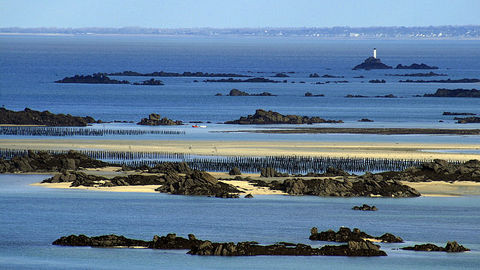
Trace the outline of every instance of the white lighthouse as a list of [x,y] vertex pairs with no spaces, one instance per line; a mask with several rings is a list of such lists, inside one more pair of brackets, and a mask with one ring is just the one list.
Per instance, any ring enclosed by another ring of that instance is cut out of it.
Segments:
[[376,55],[376,48],[374,48],[373,51],[373,58],[377,59],[375,58],[377,58]]

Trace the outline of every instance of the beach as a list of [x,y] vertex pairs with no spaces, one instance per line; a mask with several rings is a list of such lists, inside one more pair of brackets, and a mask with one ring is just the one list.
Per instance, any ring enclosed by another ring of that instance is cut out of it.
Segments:
[[317,142],[293,141],[289,142],[279,141],[202,141],[146,140],[95,140],[73,139],[57,139],[53,140],[39,139],[0,139],[0,148],[6,149],[57,150],[99,150],[133,152],[131,151],[147,152],[180,153],[202,155],[235,156],[282,156],[289,155],[318,157],[347,158],[375,158],[398,159],[439,159],[463,161],[480,158],[480,154],[472,154],[445,152],[454,150],[469,151],[476,151],[480,150],[480,144],[460,144],[392,143],[370,142]]

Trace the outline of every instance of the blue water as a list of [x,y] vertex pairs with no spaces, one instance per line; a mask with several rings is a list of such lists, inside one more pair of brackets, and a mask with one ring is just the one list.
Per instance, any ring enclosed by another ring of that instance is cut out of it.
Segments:
[[[213,198],[137,193],[113,193],[90,191],[49,189],[28,185],[48,177],[44,175],[0,175],[0,269],[7,269],[238,269],[339,269],[403,269],[407,268],[424,269],[476,269],[480,263],[480,211],[478,207],[480,197],[459,197],[445,198],[425,197],[406,199],[364,198],[332,198],[276,196],[257,196],[252,200],[242,199],[233,200]],[[257,241],[263,244],[270,244],[279,241],[297,242],[320,246],[328,243],[308,240],[309,231],[314,225],[321,230],[336,229],[340,226],[357,227],[373,235],[380,235],[388,231],[400,236],[407,242],[402,244],[382,244],[382,249],[388,253],[388,257],[376,258],[308,257],[271,257],[265,256],[238,258],[202,257],[186,255],[186,251],[114,249],[51,246],[51,242],[63,235],[84,233],[88,235],[119,234],[134,238],[149,240],[155,234],[164,235],[173,231],[182,236],[193,233],[199,238],[217,241]],[[462,254],[428,253],[396,250],[402,246],[431,242],[443,245],[450,240],[455,240],[473,250]],[[381,210],[374,212],[351,211],[351,207],[362,203],[374,204]]]

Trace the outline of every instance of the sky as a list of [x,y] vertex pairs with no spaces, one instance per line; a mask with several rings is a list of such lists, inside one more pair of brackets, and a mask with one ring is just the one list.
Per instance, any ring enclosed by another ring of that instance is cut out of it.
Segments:
[[318,0],[153,0],[0,0],[0,27],[55,27],[68,28],[91,27],[126,27],[133,26],[153,28],[193,28],[202,27],[225,28],[284,27],[322,27],[345,26],[357,27],[382,26],[480,25],[480,0]]

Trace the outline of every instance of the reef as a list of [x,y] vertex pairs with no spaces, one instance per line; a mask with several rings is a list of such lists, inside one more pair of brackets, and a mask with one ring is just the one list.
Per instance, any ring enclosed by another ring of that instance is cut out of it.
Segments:
[[442,116],[443,115],[454,116],[465,115],[463,116],[470,115],[476,115],[475,113],[459,112],[443,112]]
[[431,252],[444,252],[455,253],[469,251],[471,250],[459,244],[455,241],[451,241],[453,242],[448,241],[445,247],[440,247],[436,245],[430,243],[424,244],[405,247],[401,248],[404,250],[422,251]]
[[21,125],[33,125],[56,126],[86,126],[91,123],[100,123],[101,121],[97,121],[90,116],[82,117],[77,116],[73,116],[69,114],[54,114],[48,111],[44,111],[42,112],[33,110],[26,108],[22,111],[14,111],[3,108],[0,108],[0,124]]
[[480,98],[480,90],[474,89],[468,90],[470,89],[450,89],[440,88],[433,94],[424,94],[423,97],[461,97],[476,98]]
[[163,119],[159,114],[151,113],[148,118],[146,118],[140,119],[142,120],[136,124],[139,125],[157,126],[161,125],[183,125],[183,122],[179,120],[172,120],[165,117]]
[[430,66],[426,64],[422,63],[420,64],[414,63],[410,65],[405,65],[399,64],[394,68],[397,69],[438,69],[438,67],[434,66]]
[[407,83],[476,83],[480,82],[480,79],[472,78],[473,79],[468,78],[462,78],[464,79],[459,79],[435,80],[401,80],[398,82]]
[[431,72],[425,73],[419,73],[401,74],[385,74],[385,76],[392,76],[409,77],[428,77],[445,76],[449,76],[446,74],[441,74],[430,71]]
[[283,115],[277,112],[269,111],[258,109],[254,115],[249,115],[246,117],[240,117],[240,119],[231,121],[226,121],[225,124],[239,124],[243,125],[262,124],[302,124],[325,123],[343,123],[343,120],[326,120],[319,117],[313,117],[293,115]]
[[475,123],[480,123],[480,117],[466,117],[464,118],[456,117],[453,119],[458,121],[456,123],[460,124]]
[[381,62],[381,61],[379,58],[369,57],[368,58],[364,60],[364,62],[354,67],[353,70],[357,70],[362,69],[366,70],[379,69],[392,69],[392,67],[385,64]]
[[125,80],[117,80],[109,78],[106,74],[102,73],[95,73],[92,75],[76,75],[72,77],[66,77],[60,80],[55,81],[55,83],[76,83],[95,84],[130,84],[130,82]]
[[197,72],[185,72],[181,73],[173,72],[167,72],[163,71],[147,73],[141,73],[133,71],[122,71],[124,72],[120,72],[110,73],[106,75],[115,76],[136,76],[159,77],[251,77],[251,76],[239,74],[229,73],[219,73]]
[[[273,94],[272,94],[268,92],[256,93],[252,94],[236,89],[232,89],[227,96],[278,96]],[[217,96],[219,95],[218,93]]]
[[372,206],[365,204],[361,205],[363,206],[355,206],[351,209],[353,210],[364,211],[376,211],[378,210],[376,206],[372,205]]
[[383,96],[372,96],[356,95],[349,94],[344,97],[346,98],[398,98],[398,97],[392,94],[388,94]]
[[276,244],[264,246],[252,241],[248,242],[240,242],[236,244],[232,242],[224,243],[218,243],[196,239],[195,235],[189,234],[188,239],[176,236],[176,234],[171,233],[164,236],[155,235],[151,241],[146,241],[127,238],[123,236],[111,235],[106,235],[93,237],[89,237],[85,235],[76,235],[64,236],[54,241],[52,244],[62,246],[87,246],[101,248],[138,248],[161,249],[184,249],[189,250],[186,254],[206,256],[258,256],[262,255],[267,256],[386,256],[386,253],[380,249],[378,245],[375,245],[369,241],[350,241],[347,245],[333,246],[328,245],[321,248],[313,248],[309,245],[280,242]]
[[255,78],[243,79],[235,79],[231,78],[225,79],[209,79],[202,81],[205,82],[218,82],[237,83],[280,83],[280,81],[268,79],[269,78],[256,77]]
[[386,81],[384,79],[380,80],[378,79],[374,79],[376,80],[369,80],[369,83],[386,83]]

